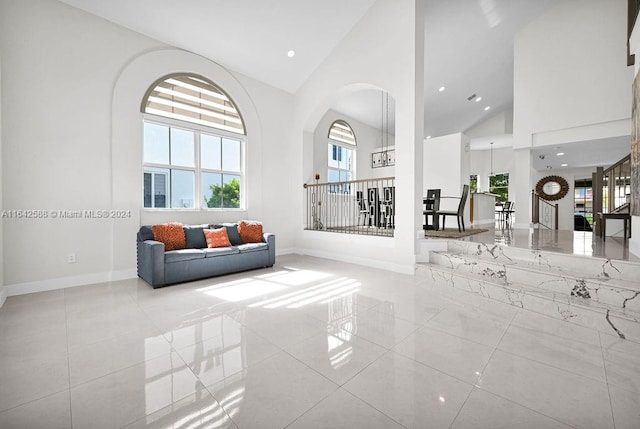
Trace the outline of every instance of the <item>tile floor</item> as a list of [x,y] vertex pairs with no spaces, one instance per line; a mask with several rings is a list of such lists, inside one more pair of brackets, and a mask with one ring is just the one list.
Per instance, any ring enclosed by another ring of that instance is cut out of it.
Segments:
[[629,252],[628,242],[621,237],[608,237],[604,241],[590,232],[562,230],[548,230],[543,228],[515,229],[496,222],[494,229],[492,225],[478,225],[477,228],[489,228],[488,231],[464,238],[469,241],[488,243],[498,243],[516,247],[588,256],[599,257],[636,262],[640,262],[640,258]]
[[420,278],[317,258],[291,255],[279,257],[276,267],[153,290],[139,279],[11,297],[0,310],[0,428],[285,428],[618,428],[640,428],[640,344],[438,285],[430,285]]

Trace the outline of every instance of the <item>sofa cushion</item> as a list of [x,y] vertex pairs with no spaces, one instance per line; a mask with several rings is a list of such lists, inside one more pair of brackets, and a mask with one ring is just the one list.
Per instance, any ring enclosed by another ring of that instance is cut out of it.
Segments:
[[226,227],[227,231],[231,245],[237,246],[244,243],[240,237],[238,230],[238,223],[220,223],[212,227],[215,228]]
[[203,249],[203,252],[206,258],[208,258],[223,255],[229,255],[236,254],[240,253],[237,247],[219,247],[217,248],[211,248]]
[[208,228],[208,224],[201,225],[184,225],[184,231],[186,239],[186,249],[199,249],[206,248],[207,244],[203,229]]
[[196,259],[202,259],[206,256],[202,249],[181,249],[179,250],[165,251],[165,263],[168,263],[184,261]]
[[217,229],[204,229],[203,231],[206,239],[207,247],[210,248],[227,247],[231,246],[227,232],[226,228],[222,227]]
[[263,241],[263,231],[261,222],[253,221],[248,221],[242,220],[238,225],[238,230],[240,237],[244,243],[259,243]]
[[268,244],[263,242],[259,243],[249,243],[238,246],[237,247],[241,254],[242,253],[246,253],[264,250],[268,249]]
[[167,224],[155,225],[152,228],[155,240],[165,244],[165,251],[168,251],[180,249],[184,249],[186,244],[186,240],[183,227],[181,223],[165,223]]
[[138,241],[155,240],[155,238],[153,232],[152,227],[148,225],[142,225],[138,233]]

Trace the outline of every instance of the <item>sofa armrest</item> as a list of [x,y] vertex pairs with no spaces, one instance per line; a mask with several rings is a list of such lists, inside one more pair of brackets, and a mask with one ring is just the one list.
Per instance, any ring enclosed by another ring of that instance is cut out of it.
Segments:
[[275,240],[275,234],[271,233],[263,233],[263,241],[267,243],[269,248],[269,260],[270,264],[268,265],[272,266],[275,262],[275,249],[276,245]]
[[151,240],[137,241],[137,268],[138,276],[155,288],[163,286],[165,282],[165,271],[164,267],[165,257],[164,258],[165,247],[162,242]]

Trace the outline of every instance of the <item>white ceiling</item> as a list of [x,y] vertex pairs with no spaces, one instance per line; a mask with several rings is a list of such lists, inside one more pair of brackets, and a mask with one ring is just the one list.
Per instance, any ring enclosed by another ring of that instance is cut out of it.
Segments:
[[[166,0],[60,0],[68,4],[160,41],[204,56],[230,69],[294,94],[376,1],[373,0]],[[560,0],[425,0],[425,135],[437,136],[465,131],[499,112],[513,108],[513,43],[516,32]],[[335,104],[333,109],[379,129],[382,115],[381,93],[369,90],[350,95]],[[472,149],[482,149],[491,140],[501,147],[511,145],[511,136],[505,135],[472,141]],[[576,159],[571,164],[591,164],[597,160]],[[394,110],[392,106],[389,124],[390,132],[394,130]],[[482,98],[481,102],[466,101],[474,93]],[[297,53],[292,59],[287,56],[289,49]],[[582,158],[590,152],[581,147]],[[534,159],[538,159],[540,149],[535,149]],[[618,148],[620,141],[612,141],[611,145]],[[438,92],[442,85],[446,90]],[[617,151],[605,151],[608,155]]]
[[[631,141],[630,135],[621,137],[583,141],[563,144],[560,146],[550,146],[536,147],[531,150],[533,168],[539,171],[556,171],[564,169],[601,166],[606,168],[630,153]],[[565,153],[559,157],[557,153]],[[569,164],[563,168],[563,163]]]
[[[523,27],[559,1],[556,0],[425,0],[425,135],[438,136],[465,131],[496,113],[513,107],[513,48],[515,35]],[[483,98],[480,102],[466,100],[473,94]],[[443,92],[438,92],[441,86],[447,87]],[[490,105],[490,111],[483,110]]]
[[[60,0],[63,2],[160,41],[204,56],[228,68],[292,93],[300,87],[375,2],[375,0],[139,0]],[[287,56],[289,49],[297,53],[292,59]]]

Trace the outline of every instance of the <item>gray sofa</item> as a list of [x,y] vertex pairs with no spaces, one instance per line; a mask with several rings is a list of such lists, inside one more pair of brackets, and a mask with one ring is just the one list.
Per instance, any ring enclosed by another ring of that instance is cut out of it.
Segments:
[[[273,266],[275,262],[275,235],[271,233],[264,233],[262,243],[243,243],[237,234],[237,224],[223,224],[221,225],[202,225],[184,226],[187,248],[178,250],[165,251],[164,243],[154,240],[152,227],[146,225],[141,227],[137,234],[137,275],[155,288],[161,287],[177,283],[253,269]],[[216,228],[224,225],[227,229],[232,247],[207,248],[202,228]]]

